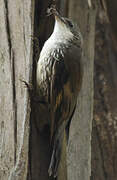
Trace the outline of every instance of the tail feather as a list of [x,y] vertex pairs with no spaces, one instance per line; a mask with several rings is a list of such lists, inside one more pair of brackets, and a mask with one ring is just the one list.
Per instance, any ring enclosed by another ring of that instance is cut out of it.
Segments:
[[52,152],[51,160],[50,163],[48,171],[49,175],[50,176],[54,176],[52,177],[56,178],[58,174],[58,170],[61,157],[62,143],[62,142],[61,138],[54,140],[54,145],[52,149],[53,149]]
[[54,149],[51,157],[51,160],[48,171],[50,177],[51,175],[52,177],[53,171],[53,170],[55,162],[55,156],[54,158],[55,154],[55,150]]

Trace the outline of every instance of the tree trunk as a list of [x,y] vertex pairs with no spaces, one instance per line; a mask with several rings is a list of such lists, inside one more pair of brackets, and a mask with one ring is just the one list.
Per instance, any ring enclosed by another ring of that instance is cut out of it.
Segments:
[[8,1],[4,0],[0,0],[0,179],[5,180],[9,179],[10,180],[21,180],[26,179],[27,175],[28,167],[28,150],[29,128],[30,107],[29,100],[27,90],[21,80],[26,80],[28,83],[31,77],[32,61],[32,43],[31,36],[33,33],[33,11],[34,6],[31,0],[20,1],[10,0]]
[[100,8],[97,18],[96,29],[96,41],[95,45],[96,49],[95,56],[95,74],[94,78],[95,82],[94,113],[93,130],[92,136],[92,179],[99,180],[117,180],[117,155],[116,151],[117,147],[117,94],[117,23],[116,19],[117,5],[117,0],[110,1],[108,0],[106,1],[102,0],[104,9]]

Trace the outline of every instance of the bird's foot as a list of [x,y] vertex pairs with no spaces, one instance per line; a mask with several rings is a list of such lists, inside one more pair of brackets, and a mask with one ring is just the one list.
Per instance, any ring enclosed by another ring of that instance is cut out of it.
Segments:
[[20,79],[20,81],[24,83],[25,86],[28,90],[30,97],[33,102],[42,104],[46,105],[48,103],[46,101],[40,100],[39,96],[35,93],[33,85],[30,83],[28,83],[24,80]]
[[33,93],[34,89],[32,84],[27,82],[24,80],[20,79],[20,81],[24,83],[25,87],[27,88],[30,95]]

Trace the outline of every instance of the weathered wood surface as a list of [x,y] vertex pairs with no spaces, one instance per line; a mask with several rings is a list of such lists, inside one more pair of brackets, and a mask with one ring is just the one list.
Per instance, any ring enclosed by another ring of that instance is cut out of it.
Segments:
[[30,112],[28,94],[26,89],[20,79],[25,79],[28,83],[31,76],[32,61],[32,43],[31,36],[33,32],[33,26],[32,22],[33,14],[33,8],[34,6],[31,0],[20,1],[10,0],[8,1],[4,0],[0,0],[0,179],[4,180],[11,179],[20,180],[26,179],[27,174],[28,162],[28,150],[29,128],[29,120]]
[[94,90],[95,94],[94,99],[94,119],[92,135],[92,179],[99,180],[117,180],[117,152],[116,154],[117,146],[117,23],[116,19],[117,5],[117,1],[115,0],[112,1],[108,0],[103,0],[103,4],[105,2],[105,6],[103,5],[104,9],[100,7],[97,18],[96,28],[95,59],[95,74],[94,78],[95,82],[95,86]]

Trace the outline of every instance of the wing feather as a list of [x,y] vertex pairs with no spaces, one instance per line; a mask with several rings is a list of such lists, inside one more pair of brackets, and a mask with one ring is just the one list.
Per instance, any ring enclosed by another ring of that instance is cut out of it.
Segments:
[[[81,84],[81,78],[82,76],[80,62],[80,58],[81,54],[79,54],[79,57],[75,54],[78,53],[78,49],[76,47],[77,53],[76,50],[73,58],[73,51],[71,57],[71,52],[69,52],[68,50],[66,55],[58,61],[55,58],[52,68],[52,72],[50,86],[50,104],[51,110],[51,139],[53,138],[55,133],[57,133],[58,129],[59,126],[60,130],[62,127],[63,129],[66,127],[69,120],[75,108],[77,102],[77,98],[78,92],[80,88]],[[69,50],[71,51],[73,49]]]

